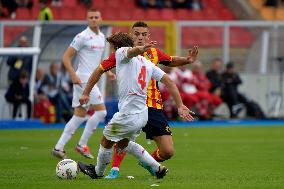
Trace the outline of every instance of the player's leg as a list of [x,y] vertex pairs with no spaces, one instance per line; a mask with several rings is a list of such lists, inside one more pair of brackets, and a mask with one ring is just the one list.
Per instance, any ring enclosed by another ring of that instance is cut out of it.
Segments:
[[70,120],[69,120],[65,126],[64,130],[61,136],[52,152],[53,155],[59,158],[66,158],[67,156],[65,150],[64,152],[64,147],[66,144],[71,138],[74,133],[77,129],[85,120],[86,111],[85,109],[81,107],[78,107],[74,109],[74,114]]
[[64,151],[64,147],[66,144],[70,139],[79,126],[85,121],[85,117],[87,113],[87,110],[80,105],[79,98],[80,98],[83,91],[83,89],[81,86],[77,85],[73,85],[73,93],[72,106],[74,109],[74,113],[72,117],[67,123],[65,126],[64,130],[60,138],[52,152],[52,156],[53,155],[60,158],[66,158],[66,152]]
[[112,154],[112,149],[111,149],[114,143],[114,142],[111,141],[105,138],[107,137],[103,136],[101,142],[97,157],[97,161],[96,165],[88,165],[81,162],[78,162],[79,169],[85,174],[89,176],[94,179],[101,178],[103,177],[105,171],[108,164],[110,163]]
[[119,171],[120,165],[124,158],[126,154],[126,151],[121,152],[123,153],[118,153],[117,150],[117,146],[115,143],[114,148],[112,161],[112,167],[109,173],[105,178],[108,179],[114,179],[118,178],[119,174]]
[[157,109],[153,108],[149,108],[148,117],[148,121],[146,125],[143,129],[143,130],[146,134],[146,138],[149,139],[154,140],[158,147],[152,154],[152,155],[156,161],[160,162],[169,159],[173,156],[174,152],[173,142],[172,137],[172,133],[167,121],[166,117],[163,112],[162,110]]
[[[128,145],[126,148],[127,153],[131,154],[132,155],[139,160],[139,162],[143,163],[143,167],[147,167],[152,173],[152,175],[154,175],[159,179],[164,177],[168,171],[168,169],[163,166],[156,161],[142,146],[132,141],[131,140],[128,144]],[[119,145],[118,148],[120,148]]]
[[172,137],[171,135],[164,135],[162,136],[153,136],[153,140],[154,140],[157,146],[157,148],[152,154],[153,158],[159,162],[162,162],[171,158],[174,154],[174,149]]
[[95,111],[93,115],[87,120],[85,128],[79,142],[76,147],[76,151],[88,158],[89,158],[93,159],[94,157],[90,152],[89,148],[87,144],[94,131],[97,127],[101,121],[103,121],[106,115],[107,114],[105,105],[104,104],[102,96],[97,86],[95,86],[91,92],[90,95],[90,104],[92,104],[89,108]]

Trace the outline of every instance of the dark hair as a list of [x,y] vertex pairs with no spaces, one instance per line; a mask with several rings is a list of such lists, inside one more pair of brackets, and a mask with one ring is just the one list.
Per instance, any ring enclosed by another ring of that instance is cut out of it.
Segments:
[[106,39],[109,43],[113,45],[115,50],[116,50],[122,47],[132,47],[134,46],[134,42],[132,38],[126,33],[120,32],[116,32],[118,33],[113,34],[109,37]]
[[90,8],[86,11],[89,12],[101,12],[97,9],[93,8]]
[[19,76],[19,78],[28,78],[29,77],[29,73],[25,71],[22,71]]
[[234,68],[234,63],[232,62],[228,62],[226,66],[227,69],[231,69]]
[[132,27],[132,28],[137,27],[143,27],[148,28],[148,26],[145,22],[141,21],[138,21],[134,23]]

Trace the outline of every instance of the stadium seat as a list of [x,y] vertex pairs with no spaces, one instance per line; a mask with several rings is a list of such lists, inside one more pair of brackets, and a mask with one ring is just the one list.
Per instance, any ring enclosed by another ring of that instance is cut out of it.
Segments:
[[70,7],[74,8],[74,7],[78,6],[78,4],[77,0],[63,0],[63,6],[66,7]]
[[32,19],[32,15],[30,10],[26,8],[18,8],[16,11],[16,19],[19,20],[28,20]]
[[145,12],[145,16],[147,20],[160,20],[160,11],[158,9],[154,9],[150,8],[152,9],[146,9]]
[[60,11],[60,19],[65,20],[71,20],[75,19],[74,12],[75,12],[75,8],[71,7],[70,8],[69,6],[68,11]]
[[276,19],[279,20],[284,20],[284,8],[280,7],[281,8],[277,8],[276,13]]
[[161,10],[160,18],[162,18],[164,20],[173,20],[175,17],[175,13],[173,9],[165,8]]
[[93,7],[97,9],[103,9],[105,6],[105,0],[93,0],[92,3]]
[[176,16],[177,20],[186,20],[190,19],[189,14],[189,10],[187,9],[177,9],[176,12]]
[[260,10],[262,7],[264,3],[264,0],[249,0],[250,3],[255,9]]
[[260,13],[261,11],[261,15],[264,19],[269,20],[274,20],[276,16],[275,13],[276,13],[276,9],[273,7],[262,7]]
[[87,11],[85,6],[78,6],[73,10],[75,10],[74,13],[74,18],[77,20],[81,20],[86,19],[86,11]]
[[137,8],[133,10],[132,15],[133,20],[144,20],[145,18],[145,10],[143,9]]

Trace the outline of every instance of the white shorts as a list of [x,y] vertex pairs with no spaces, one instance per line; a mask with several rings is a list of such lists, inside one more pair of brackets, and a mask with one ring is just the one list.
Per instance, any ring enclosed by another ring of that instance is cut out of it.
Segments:
[[[89,102],[85,105],[82,107],[87,108],[91,105],[103,104],[104,102],[103,97],[97,85],[95,85],[92,90],[90,94],[90,98]],[[84,88],[85,90],[86,84],[82,84],[83,87],[81,87],[78,85],[73,85],[73,95],[72,106],[73,108],[81,106],[79,100],[82,95]]]
[[140,134],[142,129],[146,124],[148,120],[148,108],[143,111],[143,112],[135,114],[130,114],[128,115],[122,114],[119,112],[115,113],[113,117],[105,127],[103,131],[104,136],[109,140],[115,142],[117,142],[123,139],[128,139],[131,141],[135,141],[135,140],[139,135]]

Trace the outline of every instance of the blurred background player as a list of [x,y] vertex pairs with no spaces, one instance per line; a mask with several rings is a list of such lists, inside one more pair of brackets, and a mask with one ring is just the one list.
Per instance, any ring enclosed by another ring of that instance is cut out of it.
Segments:
[[21,104],[26,104],[27,106],[27,118],[30,119],[31,117],[31,102],[29,99],[29,75],[27,72],[23,71],[24,72],[21,72],[18,78],[12,82],[7,91],[5,95],[6,100],[10,103],[13,104],[13,113],[12,117],[15,118],[16,118],[18,110]]
[[[146,138],[150,139],[155,141],[158,148],[151,154],[157,161],[161,162],[165,160],[169,159],[173,156],[174,152],[172,137],[172,133],[167,121],[167,119],[163,111],[163,103],[161,97],[160,91],[158,90],[158,86],[157,80],[151,79],[147,91],[147,105],[149,108],[148,117],[148,121],[146,125],[143,130],[146,134]],[[184,57],[170,56],[166,54],[157,48],[151,48],[146,52],[143,53],[143,56],[147,59],[151,61],[154,65],[161,64],[172,67],[179,66],[191,63],[195,61],[198,53],[197,47],[194,47],[194,49],[189,51],[188,57]],[[148,25],[144,22],[137,22],[133,24],[131,30],[131,34],[130,34],[134,41],[134,46],[142,46],[146,44],[149,40],[149,30]],[[112,168],[109,174],[106,178],[114,179],[118,177],[120,164],[126,154],[117,154],[114,148],[114,154]],[[113,53],[105,62],[104,70],[109,70],[115,67],[115,54]]]
[[[88,9],[87,15],[88,27],[83,31],[75,36],[75,37],[63,56],[63,63],[73,82],[73,97],[72,106],[74,109],[74,114],[73,116],[66,125],[64,130],[59,140],[52,151],[53,155],[60,158],[66,158],[66,153],[64,150],[65,145],[70,139],[76,130],[86,119],[87,112],[88,108],[93,110],[96,112],[86,121],[86,126],[81,137],[79,142],[75,148],[77,152],[88,158],[94,158],[89,149],[87,143],[93,132],[97,127],[100,121],[103,121],[106,115],[106,108],[104,104],[103,97],[98,87],[96,86],[92,89],[89,104],[83,107],[79,104],[79,99],[92,72],[99,64],[102,58],[105,47],[105,36],[99,29],[102,19],[100,11],[93,9]],[[78,69],[75,71],[72,66],[71,59],[76,54],[77,54],[79,61]]]
[[[193,120],[193,118],[190,114],[190,110],[185,106],[183,104],[177,88],[172,80],[159,68],[154,65],[144,57],[140,55],[151,48],[156,43],[154,42],[147,43],[143,46],[139,46],[133,47],[134,43],[128,34],[118,32],[107,39],[116,51],[115,53],[116,59],[116,70],[118,83],[119,105],[118,103],[119,111],[113,117],[109,123],[105,126],[97,159],[97,166],[89,165],[79,162],[78,165],[81,171],[94,179],[103,177],[106,167],[110,163],[111,157],[112,147],[114,143],[117,143],[117,152],[122,153],[126,150],[146,166],[148,166],[157,178],[163,178],[166,174],[168,170],[163,166],[162,166],[141,146],[137,143],[133,142],[147,122],[148,116],[148,108],[145,102],[147,95],[147,87],[150,81],[151,77],[158,81],[163,82],[169,89],[175,101],[179,111],[179,115],[187,121]],[[83,104],[89,101],[89,95],[92,88],[98,81],[100,77],[104,72],[103,65],[99,65],[91,76],[80,100],[80,103]]]

